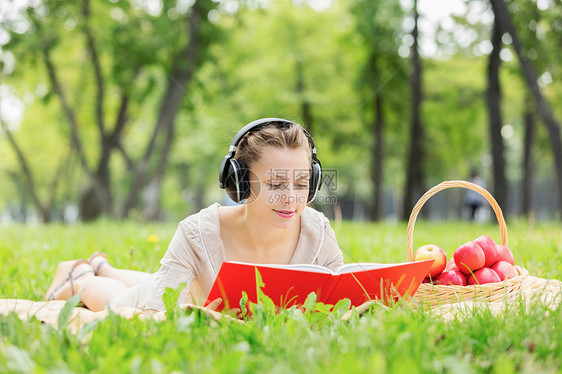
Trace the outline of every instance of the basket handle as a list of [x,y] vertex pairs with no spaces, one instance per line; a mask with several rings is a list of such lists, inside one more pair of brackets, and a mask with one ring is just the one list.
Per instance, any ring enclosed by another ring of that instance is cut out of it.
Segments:
[[502,244],[506,246],[508,245],[508,237],[506,223],[501,209],[496,201],[490,193],[485,189],[473,183],[460,180],[454,180],[452,181],[444,181],[427,191],[418,201],[411,212],[407,228],[407,235],[406,239],[407,243],[407,255],[408,261],[413,261],[413,233],[416,220],[420,210],[430,197],[442,190],[455,187],[460,187],[469,189],[477,192],[487,199],[494,211],[500,227]]

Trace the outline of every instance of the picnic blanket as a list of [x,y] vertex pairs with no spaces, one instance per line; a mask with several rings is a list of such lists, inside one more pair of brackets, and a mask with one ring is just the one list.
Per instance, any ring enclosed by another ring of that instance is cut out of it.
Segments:
[[[0,299],[0,314],[6,315],[14,311],[24,322],[34,317],[57,328],[59,315],[67,301],[44,301],[40,302],[22,299]],[[534,302],[540,302],[552,310],[556,309],[562,300],[562,282],[557,280],[550,280],[529,276],[523,283],[521,289],[521,297],[530,306]],[[435,307],[431,311],[433,315],[448,320],[468,317],[476,308],[488,308],[494,315],[498,315],[506,309],[506,302],[490,302],[464,301]],[[88,322],[105,319],[109,314],[109,310],[94,312],[82,307],[74,307],[68,327],[73,331],[77,331]],[[157,312],[153,314],[149,314],[140,309],[129,307],[121,307],[111,311],[129,320],[137,316],[141,319],[152,318],[158,321],[164,320],[166,316],[165,312]],[[180,308],[200,311],[216,321],[224,318],[241,323],[238,319],[191,304],[181,304]],[[355,309],[359,314],[364,313],[376,302],[368,302]],[[344,315],[342,319],[349,319],[354,312],[350,311]]]
[[[22,321],[26,321],[34,317],[44,323],[47,323],[56,328],[58,327],[59,316],[66,302],[62,300],[44,301],[35,301],[23,299],[0,299],[0,314],[6,315],[14,311]],[[95,312],[83,307],[75,307],[72,312],[68,326],[74,333],[87,323],[96,320],[101,320],[107,317],[111,313],[107,310]],[[111,311],[127,319],[133,319],[136,315],[140,319],[144,319],[151,318],[160,321],[166,319],[166,315],[164,311],[153,313],[146,313],[140,309],[132,307],[119,307]],[[200,306],[189,304],[182,304],[178,306],[184,310],[198,310],[217,321],[223,318],[241,322],[233,317],[209,310]]]

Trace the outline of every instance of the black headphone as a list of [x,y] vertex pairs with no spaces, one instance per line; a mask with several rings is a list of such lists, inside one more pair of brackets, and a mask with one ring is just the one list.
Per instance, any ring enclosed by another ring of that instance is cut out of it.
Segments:
[[250,132],[269,125],[275,125],[280,126],[294,124],[302,128],[309,141],[312,150],[311,167],[311,173],[309,181],[309,191],[307,204],[313,201],[322,184],[322,169],[321,164],[317,157],[316,150],[312,138],[308,132],[301,126],[291,121],[279,118],[262,118],[254,121],[244,126],[234,137],[231,143],[227,154],[224,158],[220,167],[219,178],[220,188],[225,189],[228,195],[233,201],[239,202],[250,197],[250,184],[248,172],[248,168],[242,161],[233,158],[235,154],[238,144],[245,135]]

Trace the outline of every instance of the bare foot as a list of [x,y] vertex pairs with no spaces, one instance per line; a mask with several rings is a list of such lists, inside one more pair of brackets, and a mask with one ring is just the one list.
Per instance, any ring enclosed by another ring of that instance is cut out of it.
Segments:
[[49,287],[45,297],[46,300],[66,300],[75,294],[77,282],[80,278],[85,278],[90,276],[94,276],[94,271],[87,261],[83,260],[76,260],[72,261],[65,261],[60,263],[57,268],[53,281]]

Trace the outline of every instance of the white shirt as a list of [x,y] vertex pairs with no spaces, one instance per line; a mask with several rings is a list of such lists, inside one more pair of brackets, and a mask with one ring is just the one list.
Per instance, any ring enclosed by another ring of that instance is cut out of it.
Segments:
[[[108,308],[113,308],[125,306],[159,310],[165,309],[162,299],[165,289],[169,287],[175,289],[182,283],[186,281],[187,285],[179,296],[178,303],[189,303],[202,305],[210,291],[221,265],[225,260],[224,244],[220,236],[220,224],[218,211],[219,203],[214,203],[201,211],[186,218],[180,222],[166,253],[162,259],[160,269],[145,281],[128,289],[125,293],[114,297],[108,304]],[[301,215],[301,228],[298,242],[290,264],[317,264],[333,269],[343,264],[343,256],[336,239],[335,234],[324,214],[306,206]]]

